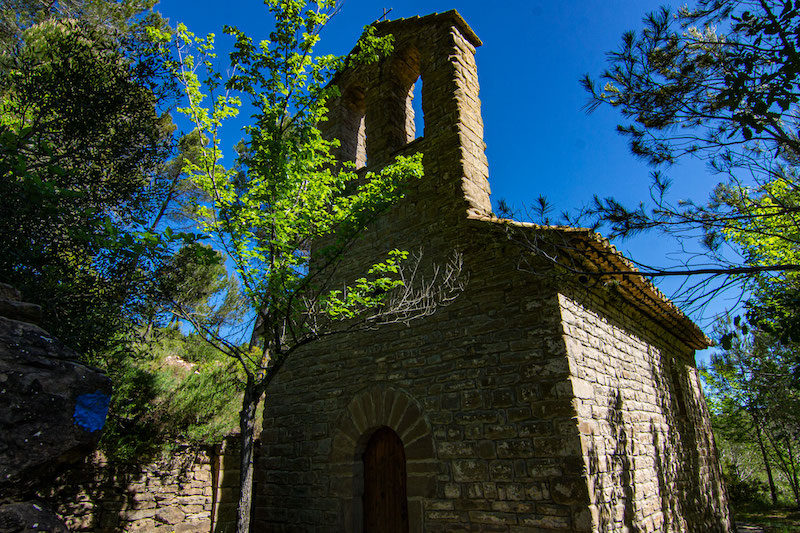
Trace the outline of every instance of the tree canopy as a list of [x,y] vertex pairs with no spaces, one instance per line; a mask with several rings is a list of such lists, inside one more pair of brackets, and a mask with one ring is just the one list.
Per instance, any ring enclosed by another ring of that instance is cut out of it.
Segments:
[[[139,235],[146,231],[162,197],[161,184],[163,168],[172,151],[172,129],[170,117],[159,112],[159,99],[167,89],[154,69],[156,62],[142,40],[133,36],[133,23],[122,15],[111,27],[98,25],[89,17],[74,19],[61,12],[30,11],[30,17],[20,13],[16,30],[6,34],[8,46],[0,59],[0,173],[3,177],[0,187],[4,200],[0,214],[0,277],[22,289],[27,299],[45,306],[45,327],[91,359],[117,342],[119,333],[141,294],[135,282],[145,280]],[[100,9],[102,2],[84,4],[82,10]],[[145,14],[122,12],[141,21]]]
[[[611,237],[627,237],[652,229],[684,239],[698,238],[705,250],[701,261],[687,255],[685,268],[671,269],[642,265],[643,274],[652,277],[677,274],[696,275],[701,281],[688,282],[685,297],[706,301],[716,290],[737,282],[747,289],[780,290],[793,285],[800,263],[793,251],[798,248],[800,234],[797,215],[798,189],[798,97],[800,65],[798,51],[800,12],[795,2],[788,0],[699,0],[695,7],[683,7],[676,14],[665,8],[646,17],[644,30],[624,34],[620,49],[609,53],[609,67],[597,82],[587,76],[582,82],[591,95],[590,110],[604,103],[618,109],[628,121],[618,126],[618,131],[628,138],[633,154],[662,169],[654,172],[651,202],[629,207],[612,198],[596,197],[593,205],[583,213],[595,227],[605,226]],[[672,201],[669,191],[671,183],[664,169],[685,157],[702,159],[721,180],[706,202]]]
[[[799,417],[800,385],[797,378],[798,354],[796,347],[776,342],[775,338],[758,330],[744,333],[739,325],[729,322],[718,327],[718,335],[733,335],[729,348],[718,347],[702,371],[705,384],[704,388],[714,423],[716,437],[727,448],[731,443],[739,445],[740,452],[744,455],[757,456],[760,470],[766,473],[773,503],[777,503],[777,486],[784,486],[790,491],[795,502],[800,502],[800,481],[798,477],[798,440],[800,436],[800,421]],[[735,472],[739,482],[758,479],[754,472],[742,473],[739,467],[748,457],[728,457],[724,467]]]

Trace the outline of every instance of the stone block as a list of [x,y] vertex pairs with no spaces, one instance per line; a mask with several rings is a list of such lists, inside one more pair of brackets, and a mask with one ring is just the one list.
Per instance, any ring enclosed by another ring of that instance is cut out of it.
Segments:
[[563,477],[553,480],[550,484],[550,493],[554,502],[560,504],[588,504],[588,492],[587,481],[582,478],[571,478]]
[[438,457],[442,459],[463,458],[474,457],[477,455],[476,450],[476,444],[473,442],[465,442],[439,442],[437,447]]
[[196,470],[193,475],[194,479],[204,483],[210,483],[212,478],[211,471],[204,469],[202,470]]
[[211,520],[200,520],[193,522],[187,522],[175,525],[174,530],[175,533],[208,533],[211,529]]
[[131,533],[148,533],[152,531],[156,528],[156,524],[152,518],[139,519],[124,530]]
[[203,505],[208,500],[205,496],[200,495],[189,495],[185,496],[178,496],[177,501],[179,505]]
[[433,458],[435,454],[432,440],[428,437],[425,437],[418,439],[407,446],[405,450],[406,458],[408,461],[415,460],[424,460]]
[[509,439],[496,442],[497,457],[502,459],[505,458],[525,458],[533,456],[535,448],[533,439]]
[[174,506],[164,508],[160,508],[156,511],[154,516],[156,521],[171,525],[177,524],[183,521],[185,517],[184,513],[179,507]]
[[537,514],[536,514],[518,516],[519,524],[524,526],[535,527],[539,529],[552,530],[570,530],[570,521],[568,517],[564,516],[541,515]]
[[513,463],[509,460],[494,460],[489,462],[489,477],[494,481],[509,481],[513,479]]
[[488,511],[470,511],[469,515],[471,523],[480,524],[505,525],[515,524],[517,520],[516,514]]
[[140,522],[144,519],[151,518],[155,516],[156,510],[155,508],[148,508],[150,509],[130,510],[124,511],[121,515],[122,519],[126,521],[133,522]]
[[457,483],[448,483],[444,485],[444,497],[451,499],[458,499],[461,495],[461,485]]
[[473,460],[452,460],[452,465],[453,479],[459,482],[482,481],[488,478],[488,469],[487,462],[483,460]]
[[435,494],[436,486],[436,479],[434,476],[427,474],[407,474],[407,489],[409,497],[430,497]]
[[492,440],[483,440],[478,443],[478,456],[483,459],[491,459],[496,457],[495,444]]

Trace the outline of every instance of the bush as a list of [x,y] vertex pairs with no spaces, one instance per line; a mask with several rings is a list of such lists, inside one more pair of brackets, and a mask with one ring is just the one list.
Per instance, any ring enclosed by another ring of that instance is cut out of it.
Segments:
[[158,330],[155,340],[138,347],[139,356],[121,359],[119,363],[109,370],[114,388],[109,416],[100,446],[111,460],[122,462],[139,461],[168,450],[176,444],[215,444],[238,426],[238,412],[241,401],[243,381],[235,362],[221,354],[196,335],[184,335],[176,329]]
[[756,479],[743,479],[735,469],[726,468],[723,474],[728,490],[728,496],[731,503],[735,505],[755,503],[766,503],[769,489],[766,483]]

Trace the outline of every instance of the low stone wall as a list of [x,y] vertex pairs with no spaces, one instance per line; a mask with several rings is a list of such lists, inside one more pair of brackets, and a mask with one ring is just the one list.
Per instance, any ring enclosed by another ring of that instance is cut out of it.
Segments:
[[222,445],[200,449],[185,447],[177,449],[167,457],[142,465],[123,465],[110,463],[98,452],[60,478],[42,497],[52,503],[57,512],[73,532],[91,531],[96,533],[129,532],[223,533],[235,530],[235,514],[238,495],[238,438],[228,438]]

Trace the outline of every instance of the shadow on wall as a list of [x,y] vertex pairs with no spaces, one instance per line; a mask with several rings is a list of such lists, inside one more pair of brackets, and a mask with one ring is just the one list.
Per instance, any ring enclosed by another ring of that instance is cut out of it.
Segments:
[[[625,413],[631,409],[624,404],[621,392],[617,390],[609,397],[607,413],[603,421],[607,424],[605,448],[594,439],[588,453],[590,488],[597,507],[596,519],[598,531],[611,531],[626,527],[631,531],[649,530],[654,526],[663,531],[728,531],[728,510],[721,507],[726,500],[719,472],[712,466],[715,450],[707,420],[702,418],[707,409],[697,389],[700,383],[691,383],[691,367],[676,363],[663,354],[659,362],[651,364],[660,416],[651,415],[648,429],[634,435],[636,424],[633,420],[626,420]],[[658,496],[652,504],[647,500],[647,494],[637,494],[636,489],[643,490],[652,482],[654,486],[646,490],[658,490]],[[651,467],[656,479],[651,479],[648,471]],[[654,518],[652,523],[646,520],[660,514],[662,519]],[[642,479],[635,479],[637,469]],[[651,446],[646,443],[648,432]],[[646,452],[647,447],[656,453]]]
[[58,479],[42,497],[53,504],[72,532],[111,533],[133,531],[164,531],[184,533],[224,533],[235,531],[239,476],[238,457],[238,437],[228,437],[220,446],[201,448],[183,447],[171,453],[169,457],[143,465],[110,463],[99,453]]
[[[218,448],[213,464],[213,487],[214,493],[212,517],[213,533],[234,533],[236,529],[240,474],[240,455],[241,443],[238,436],[225,437],[223,442]],[[254,460],[258,462],[260,454],[260,441],[256,440],[254,446]],[[259,474],[257,469],[253,489],[253,494],[258,495]]]
[[[657,397],[661,411],[666,419],[661,427],[651,420],[650,431],[655,449],[655,466],[660,494],[661,510],[664,515],[664,530],[727,531],[728,509],[721,508],[727,500],[720,471],[712,466],[717,461],[710,423],[707,413],[707,407],[701,394],[699,382],[693,383],[691,378],[696,376],[691,366],[662,355],[660,369],[654,365],[651,370],[657,381]],[[718,518],[714,523],[709,520],[709,515]],[[683,495],[680,499],[674,495]]]
[[[620,391],[616,390],[609,399],[606,420],[613,443],[613,450],[605,449],[601,457],[594,443],[589,451],[589,473],[595,502],[599,498],[603,500],[598,506],[597,523],[599,531],[613,531],[620,522],[629,527],[631,531],[639,531],[633,522],[634,516],[635,486],[632,478],[633,464],[628,433],[623,416],[623,401]],[[621,517],[617,516],[621,509]]]

